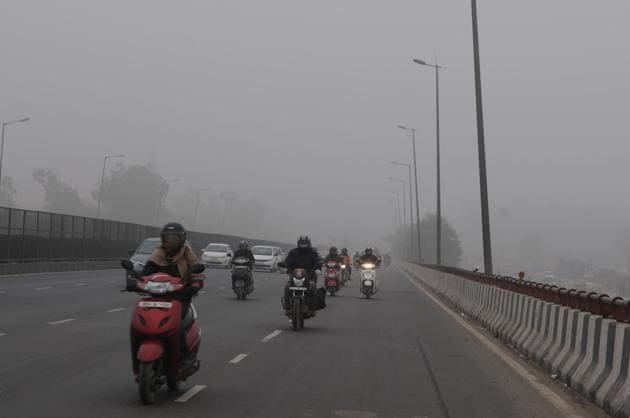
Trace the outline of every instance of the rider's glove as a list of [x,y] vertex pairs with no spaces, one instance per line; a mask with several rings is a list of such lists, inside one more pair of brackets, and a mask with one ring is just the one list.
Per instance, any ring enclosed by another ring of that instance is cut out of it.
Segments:
[[195,296],[199,291],[199,288],[196,286],[189,286],[185,288],[184,288],[183,292],[186,296],[191,297]]

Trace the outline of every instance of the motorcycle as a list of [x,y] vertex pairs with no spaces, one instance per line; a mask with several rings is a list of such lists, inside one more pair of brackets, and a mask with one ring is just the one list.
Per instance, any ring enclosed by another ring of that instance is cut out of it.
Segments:
[[376,272],[377,264],[369,262],[360,264],[361,283],[360,281],[360,291],[365,295],[366,299],[370,299],[370,297],[378,291],[378,286],[376,278]]
[[232,288],[238,300],[244,300],[254,289],[254,283],[252,275],[250,260],[244,257],[238,257],[232,261],[233,266],[232,271]]
[[339,264],[334,261],[328,261],[325,265],[325,279],[324,284],[326,289],[330,294],[332,296],[341,289],[341,284],[339,276],[340,274]]
[[[200,342],[201,330],[196,320],[197,313],[192,303],[185,317],[181,319],[182,307],[181,299],[185,285],[181,278],[162,273],[141,277],[139,273],[134,272],[132,263],[128,260],[123,260],[121,264],[127,272],[127,283],[135,287],[134,291],[145,296],[137,302],[132,316],[130,330],[133,372],[139,385],[139,393],[142,403],[147,405],[155,402],[157,392],[165,383],[170,390],[178,390],[179,384],[199,370],[200,362],[197,358]],[[185,344],[190,357],[183,365],[180,338],[182,327],[185,331]],[[200,275],[206,267],[200,264],[196,264],[191,267],[191,274]]]
[[340,267],[340,274],[341,286],[344,287],[349,280],[349,270],[347,265],[345,264],[341,264]]
[[294,331],[297,331],[303,328],[304,324],[304,320],[316,316],[316,311],[311,309],[306,299],[306,294],[311,284],[307,276],[306,270],[298,268],[291,273],[289,281],[289,289],[291,293],[289,301],[282,300],[284,306],[288,306],[288,315],[291,320]]

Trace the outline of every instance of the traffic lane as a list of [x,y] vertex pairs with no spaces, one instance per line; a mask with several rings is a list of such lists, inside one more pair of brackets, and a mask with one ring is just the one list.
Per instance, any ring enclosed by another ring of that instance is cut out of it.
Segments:
[[0,296],[5,295],[12,295],[27,292],[35,288],[60,286],[63,287],[81,282],[98,283],[106,283],[115,280],[121,283],[122,269],[109,269],[107,270],[97,270],[81,271],[61,272],[39,273],[5,276],[0,276]]
[[224,369],[210,375],[208,387],[189,402],[192,407],[190,416],[201,417],[209,411],[216,417],[261,416],[288,417],[300,416],[439,417],[561,417],[556,409],[520,376],[417,289],[395,270],[391,268],[379,270],[381,291],[370,301],[359,296],[357,279],[335,297],[327,297],[328,307],[313,319],[309,319],[303,332],[291,332],[287,323],[282,333],[268,344],[257,346],[247,357],[232,368]]
[[[90,409],[90,416],[136,416],[146,412],[139,404],[136,384],[131,373],[128,336],[129,312],[110,315],[91,321],[76,321],[30,334],[19,341],[5,340],[13,352],[7,352],[7,345],[0,343],[0,358],[13,359],[11,363],[0,367],[0,416],[11,416],[10,411],[20,411],[20,416],[73,416],[74,411]],[[287,323],[282,315],[279,303],[277,275],[264,275],[260,277],[260,300],[235,301],[233,295],[219,291],[205,294],[195,300],[200,316],[199,321],[203,330],[200,357],[202,361],[202,369],[183,385],[184,390],[205,382],[210,374],[233,365],[229,361],[239,354],[248,352],[281,323]],[[160,394],[160,403],[169,409],[182,407],[172,401],[184,392],[171,393],[165,391]],[[33,402],[32,393],[37,393],[37,403]],[[246,323],[249,331],[245,332],[242,323]],[[270,319],[267,310],[274,313]]]
[[[130,305],[129,293],[121,294],[120,290],[125,286],[125,278],[123,269],[94,272],[90,271],[61,278],[57,273],[46,276],[39,277],[36,283],[14,285],[6,294],[0,295],[3,311],[8,314],[0,316],[0,333],[12,333],[50,322],[59,320],[84,317],[113,309],[120,309]],[[204,293],[212,292],[215,281],[223,283],[224,271],[215,271],[209,268],[205,278],[208,286]]]

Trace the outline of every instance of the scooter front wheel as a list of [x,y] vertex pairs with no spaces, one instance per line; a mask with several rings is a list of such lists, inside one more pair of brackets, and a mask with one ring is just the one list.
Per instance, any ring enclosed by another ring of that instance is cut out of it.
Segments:
[[149,405],[155,403],[158,386],[156,383],[156,377],[157,362],[150,362],[148,363],[140,363],[139,368],[139,394],[141,400],[144,405]]

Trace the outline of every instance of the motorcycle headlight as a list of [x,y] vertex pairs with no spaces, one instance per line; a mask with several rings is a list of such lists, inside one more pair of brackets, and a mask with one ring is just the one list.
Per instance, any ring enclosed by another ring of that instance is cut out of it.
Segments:
[[300,279],[294,277],[292,280],[293,280],[294,285],[298,287],[302,287],[305,281],[305,279],[304,278]]
[[340,267],[342,268],[340,269],[345,269],[346,267],[345,263],[344,265],[343,263]]
[[363,284],[365,285],[363,286],[371,286],[373,285],[373,281],[371,280],[365,280]]
[[144,290],[152,294],[163,294],[172,291],[173,287],[171,283],[167,282],[158,282],[150,281],[145,284]]
[[363,268],[368,269],[373,269],[375,266],[375,264],[371,263],[364,263],[362,266]]

